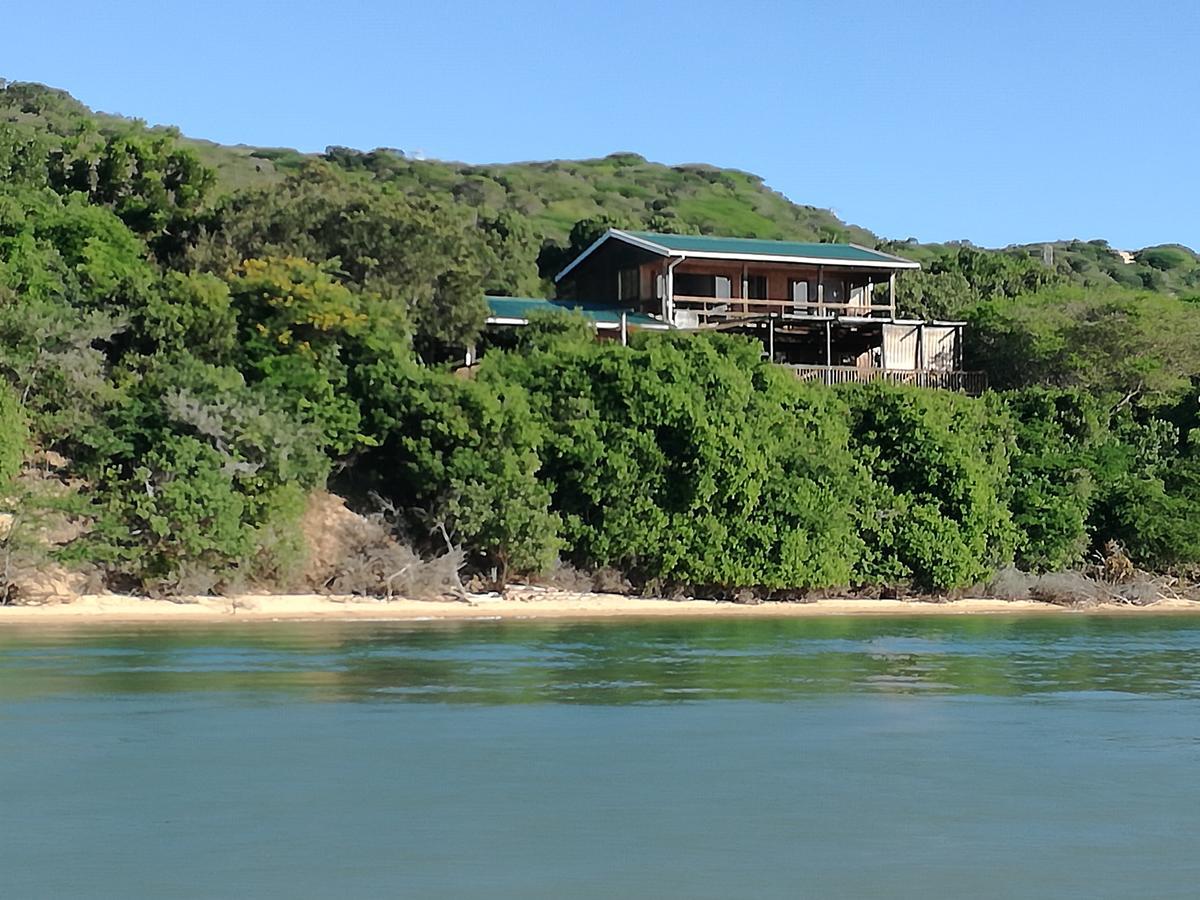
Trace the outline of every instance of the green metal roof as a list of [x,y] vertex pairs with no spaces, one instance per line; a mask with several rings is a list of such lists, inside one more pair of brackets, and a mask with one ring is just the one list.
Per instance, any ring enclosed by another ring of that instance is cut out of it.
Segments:
[[917,264],[888,254],[851,244],[813,243],[725,237],[706,235],[683,235],[637,231],[623,231],[623,233],[673,251],[755,256],[795,257],[809,259],[822,259],[840,262],[863,262],[879,264],[897,263],[903,266],[916,266]]
[[626,321],[629,326],[650,326],[665,327],[665,323],[647,315],[626,310],[618,306],[582,301],[500,296],[486,296],[491,317],[503,319],[527,319],[530,314],[541,311],[577,311],[597,324],[610,325],[620,325],[622,311],[626,313]]
[[853,244],[813,243],[699,235],[683,235],[653,232],[609,229],[554,277],[556,281],[561,280],[606,242],[614,239],[664,257],[683,257],[774,262],[889,269],[920,269],[920,263]]

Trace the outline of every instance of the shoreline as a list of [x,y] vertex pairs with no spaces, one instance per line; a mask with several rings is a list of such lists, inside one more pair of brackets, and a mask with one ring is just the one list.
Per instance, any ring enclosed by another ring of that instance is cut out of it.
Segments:
[[1086,615],[1151,615],[1200,613],[1200,601],[1166,600],[1144,607],[1110,604],[1076,608],[1029,600],[966,599],[940,602],[921,600],[825,599],[806,602],[765,602],[754,606],[708,600],[672,600],[605,594],[513,588],[503,596],[492,594],[473,595],[468,601],[383,600],[353,596],[244,594],[230,597],[197,597],[166,600],[114,594],[88,595],[36,605],[0,607],[0,625],[45,625],[206,624],[244,622],[383,622],[567,620],[638,618],[795,618],[835,616]]

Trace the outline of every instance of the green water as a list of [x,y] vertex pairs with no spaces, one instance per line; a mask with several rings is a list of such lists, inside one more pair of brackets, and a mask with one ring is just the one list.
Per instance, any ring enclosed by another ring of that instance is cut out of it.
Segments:
[[204,629],[10,630],[0,633],[0,897],[501,897],[1197,897],[1200,888],[1200,619],[1071,617],[1027,619],[823,619],[612,624],[264,625]]

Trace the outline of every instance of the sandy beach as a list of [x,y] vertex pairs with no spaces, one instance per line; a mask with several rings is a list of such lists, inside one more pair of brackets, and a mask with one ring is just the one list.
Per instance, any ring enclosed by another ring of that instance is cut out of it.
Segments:
[[262,622],[285,621],[386,621],[569,619],[602,619],[626,617],[706,617],[753,618],[829,616],[996,615],[1030,614],[1049,615],[1140,615],[1200,613],[1200,601],[1167,600],[1145,607],[1110,604],[1079,609],[1032,601],[1008,601],[992,599],[966,599],[943,602],[915,600],[827,599],[801,603],[767,602],[755,606],[705,600],[672,600],[517,588],[504,594],[475,594],[467,601],[382,600],[350,596],[304,595],[243,595],[232,597],[200,597],[166,600],[111,594],[86,596],[39,605],[0,607],[0,624],[77,624]]

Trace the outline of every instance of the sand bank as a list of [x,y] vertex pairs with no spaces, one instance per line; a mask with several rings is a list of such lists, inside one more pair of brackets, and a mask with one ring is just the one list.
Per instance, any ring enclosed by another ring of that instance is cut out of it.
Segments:
[[1137,615],[1200,612],[1200,602],[1168,599],[1149,607],[1106,605],[1082,609],[1071,609],[1039,602],[968,599],[945,602],[906,600],[825,599],[803,603],[770,603],[743,605],[705,600],[675,601],[614,595],[518,589],[502,595],[475,595],[468,601],[379,600],[357,597],[314,595],[246,595],[224,598],[202,597],[171,601],[119,595],[91,595],[35,606],[0,607],[0,624],[31,624],[214,623],[224,621],[264,622],[277,621],[410,621],[495,619],[549,619],[641,617],[803,617],[833,615],[998,615],[1025,614],[1078,615],[1094,614]]

